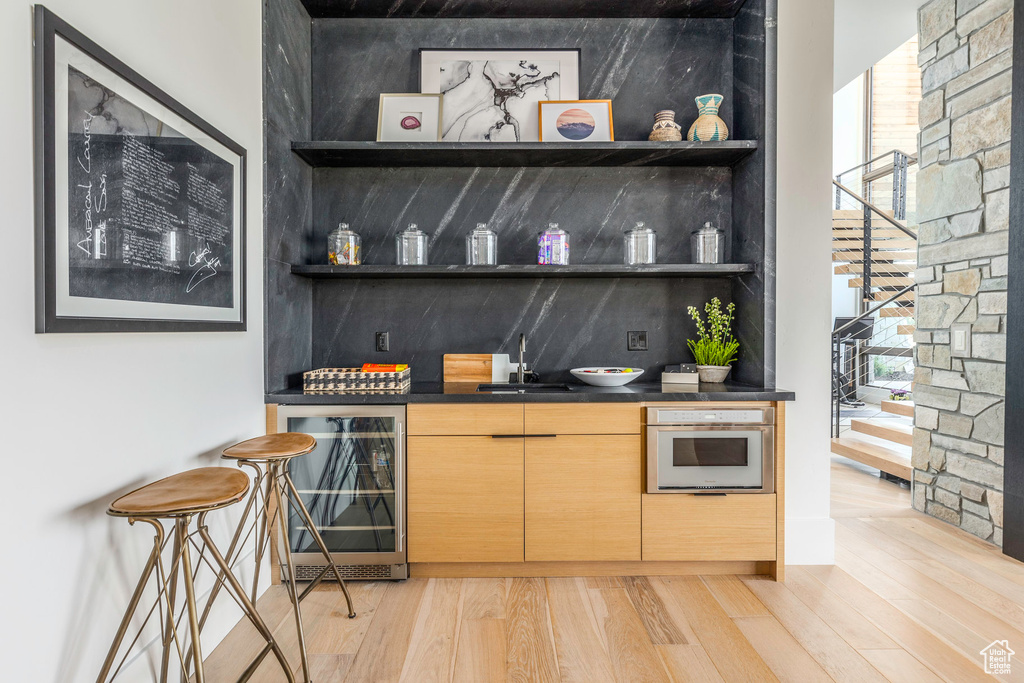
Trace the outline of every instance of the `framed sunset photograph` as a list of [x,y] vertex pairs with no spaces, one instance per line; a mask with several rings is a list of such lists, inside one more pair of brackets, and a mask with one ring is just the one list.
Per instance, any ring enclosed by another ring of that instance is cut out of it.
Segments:
[[539,118],[540,140],[544,142],[614,142],[614,131],[611,100],[559,100],[539,103]]

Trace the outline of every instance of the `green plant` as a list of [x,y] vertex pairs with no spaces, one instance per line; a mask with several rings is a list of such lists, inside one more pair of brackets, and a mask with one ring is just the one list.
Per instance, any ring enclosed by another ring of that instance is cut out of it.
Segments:
[[690,305],[687,310],[697,324],[698,340],[687,340],[687,344],[692,352],[698,365],[725,366],[735,361],[740,344],[731,334],[731,325],[734,319],[735,304],[730,302],[723,313],[720,299],[716,297],[705,305],[705,312],[707,316],[707,328],[696,307]]

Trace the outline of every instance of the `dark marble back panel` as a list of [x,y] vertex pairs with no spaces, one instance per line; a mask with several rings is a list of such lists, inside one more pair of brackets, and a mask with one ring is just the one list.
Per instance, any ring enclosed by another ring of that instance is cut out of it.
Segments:
[[[656,110],[672,107],[685,129],[696,115],[693,97],[711,91],[727,95],[722,114],[737,138],[763,140],[764,0],[748,0],[735,20],[629,19],[314,19],[311,24],[299,0],[265,0],[265,172],[267,389],[272,391],[299,384],[302,369],[373,362],[411,362],[417,381],[440,379],[443,353],[516,353],[519,332],[528,334],[527,361],[548,379],[568,378],[567,368],[585,365],[633,365],[647,369],[654,380],[664,364],[690,360],[684,341],[695,333],[685,308],[717,296],[740,305],[739,332],[744,344],[734,378],[760,385],[772,362],[766,363],[768,311],[764,297],[767,276],[774,274],[774,241],[766,243],[765,165],[774,158],[760,151],[734,168],[546,168],[311,169],[287,149],[290,139],[375,139],[379,92],[418,92],[418,47],[581,47],[581,98],[613,100],[618,140],[646,139]],[[572,235],[572,263],[620,263],[622,230],[640,219],[658,231],[660,262],[689,262],[689,232],[709,219],[727,231],[732,260],[758,263],[758,273],[734,279],[652,279],[310,280],[288,274],[289,263],[324,263],[324,235],[340,221],[349,222],[363,237],[366,263],[394,263],[394,235],[413,221],[432,234],[431,263],[463,263],[465,234],[478,222],[487,222],[499,233],[501,263],[535,263],[535,235],[549,220],[557,222]],[[626,331],[648,330],[650,351],[626,352]],[[391,352],[374,352],[375,331],[391,332]]]
[[299,0],[264,0],[264,247],[265,251],[264,290],[265,383],[267,391],[282,390],[301,381],[301,373],[311,367],[312,283],[290,275],[290,265],[307,252],[312,226],[312,169],[290,151],[290,140],[309,138],[312,101],[310,89],[311,53],[310,19]]
[[[446,353],[507,353],[518,359],[518,335],[527,334],[527,364],[547,381],[572,379],[569,368],[593,365],[642,366],[656,382],[665,364],[685,362],[691,357],[684,341],[696,333],[685,306],[699,304],[715,296],[730,298],[729,279],[654,279],[409,280],[320,281],[314,285],[313,360],[316,367],[345,367],[370,362],[410,363],[414,381],[438,381],[442,375],[442,356]],[[650,349],[646,352],[627,352],[627,331],[647,330]],[[390,352],[382,353],[374,350],[374,332],[390,332]]]
[[581,48],[580,99],[613,99],[615,137],[619,140],[647,140],[657,110],[675,109],[678,122],[686,129],[696,117],[695,96],[719,92],[727,96],[720,115],[731,127],[734,107],[728,96],[733,90],[732,19],[453,19],[443,20],[393,19],[317,19],[313,21],[313,137],[322,140],[375,140],[379,93],[420,92],[418,48]]
[[767,207],[767,198],[775,189],[768,190],[768,182],[774,178],[774,142],[766,140],[768,127],[765,66],[767,56],[765,29],[765,0],[748,0],[734,21],[734,47],[736,60],[733,97],[736,104],[735,128],[738,135],[763,141],[756,152],[733,168],[732,212],[733,216],[733,260],[758,264],[756,273],[734,279],[732,297],[737,306],[736,335],[743,349],[750,351],[745,361],[736,365],[732,379],[746,383],[770,385],[774,383],[775,249],[775,223],[774,206]]
[[538,232],[554,221],[570,234],[570,253],[572,264],[623,263],[623,231],[641,220],[658,233],[658,262],[690,263],[690,232],[709,220],[729,234],[732,210],[730,168],[461,168],[317,169],[314,173],[314,241],[306,263],[326,263],[326,234],[340,222],[348,222],[362,237],[365,264],[395,264],[395,235],[412,222],[431,235],[430,260],[432,264],[465,264],[465,236],[479,222],[486,222],[498,235],[500,264],[536,264]]

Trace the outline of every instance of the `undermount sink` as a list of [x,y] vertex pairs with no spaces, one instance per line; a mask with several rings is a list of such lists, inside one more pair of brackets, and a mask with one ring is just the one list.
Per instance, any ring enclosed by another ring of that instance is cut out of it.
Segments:
[[573,390],[569,385],[557,383],[508,383],[504,384],[480,384],[477,388],[477,392],[502,393],[548,393],[569,392]]

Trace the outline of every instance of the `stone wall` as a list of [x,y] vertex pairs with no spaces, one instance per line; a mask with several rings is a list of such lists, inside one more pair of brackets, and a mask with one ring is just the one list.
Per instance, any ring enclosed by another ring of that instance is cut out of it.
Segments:
[[[1004,406],[1008,246],[1008,214],[1013,0],[933,0],[919,10],[919,36],[923,86],[920,113],[920,162],[918,174],[919,265],[917,271],[915,409],[913,506],[1001,546],[1002,541]],[[959,331],[971,344],[967,353],[950,342]]]

